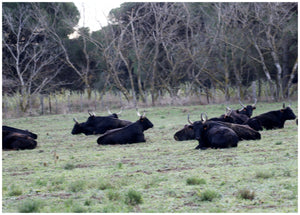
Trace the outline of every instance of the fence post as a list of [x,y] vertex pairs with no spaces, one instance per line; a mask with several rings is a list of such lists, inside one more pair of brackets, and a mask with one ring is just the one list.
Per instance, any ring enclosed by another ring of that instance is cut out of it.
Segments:
[[48,97],[49,101],[49,111],[51,115],[52,113],[52,108],[51,99],[51,95],[50,93]]
[[58,114],[58,103],[56,95],[56,93],[54,94],[55,104],[55,113]]
[[84,93],[80,92],[80,112],[84,111],[83,110],[83,94]]
[[97,108],[97,93],[95,89],[94,92],[94,99],[95,97],[94,105],[94,109],[96,112]]
[[44,97],[42,93],[40,96],[40,105],[41,111],[41,115],[44,115]]

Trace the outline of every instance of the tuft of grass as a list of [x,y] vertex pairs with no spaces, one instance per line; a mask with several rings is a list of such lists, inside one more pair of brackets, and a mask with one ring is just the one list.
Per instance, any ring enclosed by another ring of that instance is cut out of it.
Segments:
[[72,192],[78,192],[84,189],[86,184],[86,182],[84,181],[78,180],[80,181],[75,181],[70,184],[69,186],[69,190]]
[[144,203],[143,202],[143,199],[141,193],[137,191],[133,190],[129,190],[125,197],[125,202],[127,205],[131,205],[134,206],[140,204]]
[[195,185],[206,184],[206,183],[205,179],[194,177],[190,177],[192,178],[188,178],[186,181],[187,185]]
[[77,213],[86,213],[87,211],[88,210],[84,207],[77,204],[74,206],[73,205],[72,212]]
[[253,200],[255,197],[255,193],[253,190],[252,192],[248,189],[242,189],[238,191],[238,196],[240,199]]
[[109,190],[107,194],[108,199],[111,201],[116,201],[121,199],[121,197],[119,193],[119,192],[113,190]]
[[23,192],[21,188],[17,186],[16,187],[13,183],[9,188],[9,190],[8,195],[11,196],[18,196],[22,195]]
[[273,175],[274,174],[268,171],[259,170],[261,171],[257,171],[256,174],[256,178],[260,178],[265,179],[271,178]]
[[39,212],[41,207],[42,207],[42,205],[41,201],[37,200],[28,200],[24,201],[18,208],[18,211],[21,213],[30,213]]
[[65,170],[73,170],[75,167],[75,165],[70,163],[67,163],[64,167]]
[[282,145],[282,141],[279,141],[274,144],[276,145]]
[[98,189],[101,190],[111,189],[115,187],[109,182],[105,181],[100,181],[98,185]]
[[220,198],[221,195],[217,192],[213,190],[206,190],[203,192],[202,193],[199,189],[197,195],[199,196],[201,201],[211,201],[216,198]]

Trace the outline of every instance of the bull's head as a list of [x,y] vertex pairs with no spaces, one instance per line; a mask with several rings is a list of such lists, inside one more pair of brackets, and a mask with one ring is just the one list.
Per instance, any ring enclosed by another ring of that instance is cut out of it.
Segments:
[[176,141],[180,141],[191,140],[195,139],[195,135],[193,125],[185,125],[184,128],[178,131],[174,134],[174,138]]
[[249,105],[245,106],[239,99],[239,102],[240,104],[243,108],[237,111],[238,113],[248,115],[246,116],[251,117],[253,112],[254,109],[255,111],[256,107],[257,100],[256,97],[253,105]]
[[123,109],[123,107],[121,107],[121,111],[117,113],[112,113],[108,107],[106,107],[107,110],[110,115],[110,117],[117,118],[118,120],[118,115],[120,115],[122,113]]
[[296,116],[290,106],[291,106],[291,104],[287,107],[285,107],[285,103],[283,103],[283,109],[280,110],[283,114],[284,119],[287,120],[292,120],[296,119]]
[[142,116],[138,110],[138,108],[136,108],[137,114],[140,118],[139,120],[138,120],[143,127],[143,130],[146,130],[153,127],[153,125],[149,119],[145,116],[146,114],[145,110],[143,113],[143,114]]
[[[201,141],[202,141],[202,134],[203,132],[206,128],[205,122],[207,118],[207,115],[205,113],[201,113],[201,121],[192,122],[189,118],[189,114],[188,117],[188,121],[193,127],[195,138],[196,140]],[[206,115],[206,119],[203,119],[203,115]]]

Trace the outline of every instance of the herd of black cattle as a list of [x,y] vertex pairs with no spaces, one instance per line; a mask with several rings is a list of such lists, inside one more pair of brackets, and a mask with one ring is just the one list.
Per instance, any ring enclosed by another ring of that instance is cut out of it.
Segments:
[[[178,141],[191,140],[198,140],[198,146],[194,149],[221,148],[237,147],[239,140],[257,140],[262,138],[259,132],[265,128],[266,130],[283,128],[286,120],[295,120],[296,116],[290,106],[286,107],[284,103],[282,109],[268,112],[252,117],[253,110],[256,110],[256,102],[252,105],[244,105],[240,102],[242,109],[232,110],[227,107],[225,113],[219,117],[212,118],[208,119],[207,114],[202,112],[200,121],[191,122],[188,114],[187,120],[189,124],[184,126],[185,127],[174,134],[174,139]],[[71,133],[74,135],[79,134],[91,135],[102,134],[97,140],[98,145],[121,144],[128,144],[133,143],[146,142],[144,135],[144,131],[154,126],[151,122],[145,115],[145,111],[142,115],[137,111],[139,118],[136,122],[119,119],[118,114],[109,112],[110,116],[95,116],[95,114],[89,112],[89,116],[86,122],[80,123],[74,118],[75,124]],[[3,150],[13,150],[34,149],[37,145],[37,135],[29,131],[2,125],[2,145]]]

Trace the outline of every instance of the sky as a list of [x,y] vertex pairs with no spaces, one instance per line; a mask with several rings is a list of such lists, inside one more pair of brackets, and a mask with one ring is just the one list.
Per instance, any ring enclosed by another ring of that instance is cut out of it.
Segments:
[[100,29],[102,25],[103,26],[107,25],[107,17],[111,9],[118,8],[124,2],[126,1],[122,0],[109,0],[105,1],[85,0],[86,1],[80,0],[73,0],[74,3],[78,9],[81,15],[81,18],[79,22],[79,27],[89,27],[91,31],[95,31]]

